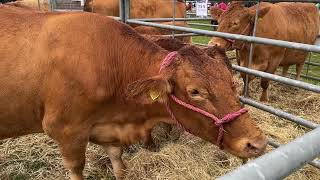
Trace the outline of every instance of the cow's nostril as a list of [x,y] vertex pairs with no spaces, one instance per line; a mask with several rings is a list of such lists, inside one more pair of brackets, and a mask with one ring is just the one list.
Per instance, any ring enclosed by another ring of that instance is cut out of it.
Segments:
[[214,46],[220,47],[221,45],[218,43],[214,43]]
[[220,47],[220,43],[214,41],[210,41],[208,44],[211,46],[215,46]]
[[256,147],[249,142],[247,144],[247,148],[252,151],[255,151],[260,150],[258,149],[260,148]]
[[266,145],[266,141],[262,140],[255,140],[247,142],[246,147],[247,150],[249,154],[255,155],[259,155],[259,154],[263,153],[264,149],[265,151]]

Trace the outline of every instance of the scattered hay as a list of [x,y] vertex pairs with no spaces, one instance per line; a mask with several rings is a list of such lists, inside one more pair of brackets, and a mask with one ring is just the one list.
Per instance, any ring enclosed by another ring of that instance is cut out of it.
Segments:
[[[131,147],[125,152],[123,157],[128,168],[126,179],[130,180],[153,179],[188,179],[202,180],[213,179],[233,170],[242,164],[241,160],[227,153],[221,151],[216,147],[189,134],[185,133],[177,141],[176,133],[171,134],[169,137],[156,130],[157,137],[156,141],[161,148],[158,152],[152,152],[142,149],[140,145],[135,145]],[[68,175],[66,170],[63,168],[61,157],[57,149],[57,145],[45,135],[41,134],[37,134],[14,139],[9,139],[0,141],[0,180],[13,179],[67,179]],[[290,87],[276,83],[271,83],[270,92],[270,101],[268,104],[312,121],[319,123],[320,111],[320,95],[306,91]],[[252,116],[268,136],[273,138],[282,143],[286,143],[308,132],[309,130],[254,108],[248,107]],[[101,148],[90,144],[87,153],[87,164],[85,170],[85,175],[87,179],[113,179],[111,164],[107,156]],[[319,179],[320,170],[308,165],[286,178],[289,180],[303,180],[308,179],[312,180]],[[250,90],[252,98],[259,99],[261,92],[258,79],[251,83]],[[243,83],[240,79],[237,79],[239,92]],[[268,150],[273,149],[269,147]]]

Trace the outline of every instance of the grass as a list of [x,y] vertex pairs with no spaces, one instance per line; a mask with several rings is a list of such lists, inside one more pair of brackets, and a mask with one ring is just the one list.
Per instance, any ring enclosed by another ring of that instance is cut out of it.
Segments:
[[[304,75],[320,78],[320,66],[316,66],[310,65],[305,64],[302,73]],[[310,62],[312,62],[320,64],[320,54],[318,53],[311,53],[311,57]],[[320,81],[314,80],[307,78],[302,77],[302,80],[306,82],[318,85],[320,85]],[[290,67],[289,72],[294,73],[296,72],[295,69],[296,68],[294,64],[293,66]],[[305,61],[307,62],[310,60],[308,59]],[[291,75],[292,78],[295,78],[293,77],[295,76]]]
[[[195,43],[208,44],[209,40],[210,42],[211,37],[205,36],[193,36],[192,38],[192,42]],[[213,30],[213,27],[208,27],[196,25],[190,25],[190,27],[199,29],[208,30]],[[193,21],[191,22],[195,23],[210,24],[210,21]]]

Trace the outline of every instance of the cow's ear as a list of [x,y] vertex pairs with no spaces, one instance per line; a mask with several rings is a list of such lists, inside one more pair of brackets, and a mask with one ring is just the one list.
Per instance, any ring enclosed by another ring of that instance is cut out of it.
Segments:
[[[259,13],[258,18],[262,18],[269,12],[270,8],[271,7],[266,7],[259,9]],[[255,17],[256,13],[256,8],[255,6],[249,9],[249,13],[251,17]]]
[[210,13],[213,18],[219,22],[219,20],[221,16],[221,15],[223,12],[220,8],[216,7],[211,7],[210,9]]
[[151,104],[155,102],[158,102],[163,103],[167,101],[168,94],[171,93],[171,87],[167,79],[164,78],[160,75],[153,77],[136,81],[128,85],[127,89],[126,90],[126,99],[136,101],[137,103],[146,104]]
[[214,59],[222,59],[226,57],[227,57],[226,54],[225,50],[224,49],[217,46],[209,46],[205,48],[202,49],[206,52],[206,54],[209,56]]
[[225,50],[216,46],[210,46],[208,47],[207,47],[203,49],[206,53],[209,56],[214,59],[216,59],[225,63],[229,71],[232,72],[232,66],[230,61],[226,54]]

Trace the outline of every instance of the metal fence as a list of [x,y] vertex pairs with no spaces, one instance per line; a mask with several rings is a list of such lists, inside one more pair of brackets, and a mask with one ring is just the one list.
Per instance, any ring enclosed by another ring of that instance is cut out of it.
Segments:
[[[280,146],[278,143],[271,139],[269,141],[269,145],[279,148],[260,157],[250,162],[236,170],[219,178],[222,179],[256,179],[277,179],[285,177],[307,163],[320,169],[320,160],[312,160],[320,154],[320,125],[294,115],[261,103],[249,98],[246,93],[243,97],[240,97],[240,101],[246,104],[275,115],[307,128],[314,130],[294,140],[286,145]],[[129,0],[119,0],[120,4],[120,20],[126,23],[155,27],[186,32],[191,36],[196,35],[201,35],[221,37],[236,40],[241,40],[251,43],[249,62],[250,64],[252,60],[252,48],[253,43],[270,45],[319,53],[320,51],[320,46],[311,45],[264,38],[258,37],[241,35],[210,31],[184,27],[154,23],[154,22],[173,21],[180,21],[209,20],[212,18],[164,18],[142,19],[129,19],[129,15],[130,11]],[[254,70],[244,67],[233,65],[233,69],[239,72],[242,72],[285,84],[319,93],[320,93],[320,86],[318,86],[276,75]],[[320,0],[285,0],[288,2],[315,2],[320,3]],[[319,65],[318,63],[308,62],[307,65]],[[264,0],[270,2],[282,2],[284,1],[268,0]],[[259,1],[257,4],[257,15],[259,12]],[[245,88],[248,88],[248,81],[246,81]],[[257,23],[257,17],[254,22]]]

